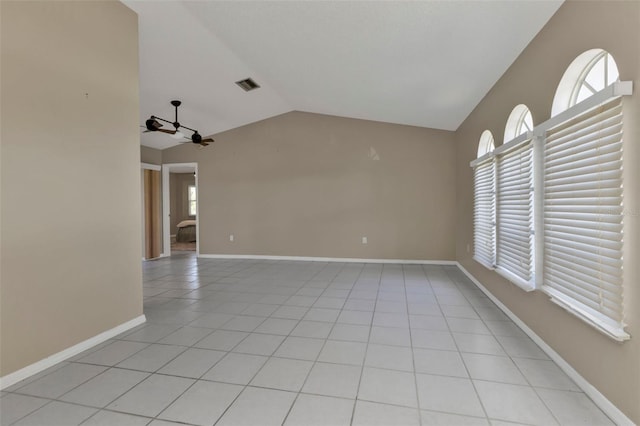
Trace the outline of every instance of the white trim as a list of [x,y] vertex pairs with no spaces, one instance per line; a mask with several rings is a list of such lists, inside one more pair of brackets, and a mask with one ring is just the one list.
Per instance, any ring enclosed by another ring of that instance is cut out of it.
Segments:
[[519,277],[515,275],[509,271],[498,266],[494,268],[495,272],[507,280],[521,289],[526,292],[530,292],[536,290],[534,282],[528,282]]
[[562,293],[548,286],[542,286],[542,291],[549,295],[551,301],[596,329],[600,332],[617,341],[621,342],[631,339],[630,335],[624,331],[625,325],[617,323],[612,325],[608,317],[596,312],[592,313],[576,304],[569,298]]
[[633,93],[633,81],[618,81],[608,86],[604,89],[587,98],[579,103],[557,114],[534,128],[534,135],[539,136],[546,136],[547,131],[579,115],[599,106],[604,103],[614,98],[621,96],[627,96]]
[[494,151],[491,151],[475,159],[470,162],[470,167],[475,167],[480,164],[486,161],[491,161],[495,156]]
[[297,261],[320,262],[362,263],[373,263],[380,264],[384,263],[391,264],[414,264],[437,265],[456,265],[457,261],[437,260],[414,260],[392,259],[375,259],[353,258],[314,257],[296,256],[279,256],[263,255],[219,254],[199,254],[197,258],[212,259],[232,259],[255,260],[274,260]]
[[588,397],[612,420],[618,425],[625,425],[633,426],[634,424],[628,417],[582,376],[541,338],[511,311],[458,262],[456,262],[459,269],[527,335],[567,374]]
[[141,162],[141,169],[145,169],[159,171],[161,170],[161,166],[159,165],[152,164],[143,162],[142,164]]
[[0,389],[4,389],[29,377],[47,369],[58,363],[63,361],[120,334],[146,322],[146,318],[144,314],[133,319],[101,333],[64,350],[54,354],[28,366],[0,378]]
[[517,148],[522,144],[529,142],[533,137],[533,132],[528,131],[519,135],[513,139],[497,147],[493,152],[495,156],[501,155],[510,150]]

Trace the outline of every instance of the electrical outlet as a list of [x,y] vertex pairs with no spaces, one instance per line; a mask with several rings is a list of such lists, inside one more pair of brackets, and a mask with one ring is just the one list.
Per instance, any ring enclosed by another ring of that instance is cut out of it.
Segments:
[[365,235],[363,238],[362,236],[362,244],[368,244],[368,239]]
[[234,242],[234,234],[230,234],[229,236],[229,240],[230,242]]

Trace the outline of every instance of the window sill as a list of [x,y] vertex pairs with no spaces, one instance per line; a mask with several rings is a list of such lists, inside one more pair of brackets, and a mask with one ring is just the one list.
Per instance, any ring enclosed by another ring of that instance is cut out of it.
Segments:
[[550,300],[573,315],[579,318],[594,328],[608,337],[618,342],[623,342],[632,338],[628,333],[624,331],[624,324],[613,324],[605,319],[578,306],[569,298],[552,288],[543,285],[542,290],[550,296]]
[[495,272],[515,285],[526,292],[530,292],[535,290],[536,288],[534,283],[526,281],[510,272],[499,267],[495,267]]

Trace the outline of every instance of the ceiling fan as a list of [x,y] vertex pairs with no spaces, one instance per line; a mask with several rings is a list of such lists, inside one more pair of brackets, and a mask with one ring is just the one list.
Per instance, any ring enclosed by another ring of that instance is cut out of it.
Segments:
[[[182,138],[191,139],[191,142],[202,146],[206,146],[215,141],[211,138],[205,138],[204,140],[197,130],[190,128],[179,123],[178,118],[178,108],[182,102],[178,100],[174,100],[170,102],[175,108],[175,120],[172,122],[168,120],[152,115],[145,123],[146,130],[143,132],[160,132],[170,134],[178,139]],[[162,129],[163,125],[160,121],[173,125],[174,130]],[[180,129],[186,129],[193,132],[190,138],[183,134]],[[188,142],[180,142],[184,144]]]

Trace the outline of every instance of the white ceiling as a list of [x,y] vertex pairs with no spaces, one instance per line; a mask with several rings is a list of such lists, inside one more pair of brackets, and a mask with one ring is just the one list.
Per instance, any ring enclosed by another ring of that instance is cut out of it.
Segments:
[[[157,1],[123,0],[139,15],[141,123],[152,114],[172,120],[174,112],[169,102],[173,99],[182,99],[179,121],[206,136],[290,111],[296,110],[449,130],[457,128],[560,6],[563,0],[476,1]],[[165,134],[142,134],[141,144],[162,150],[179,142]],[[233,83],[251,76],[262,88],[246,93]]]

